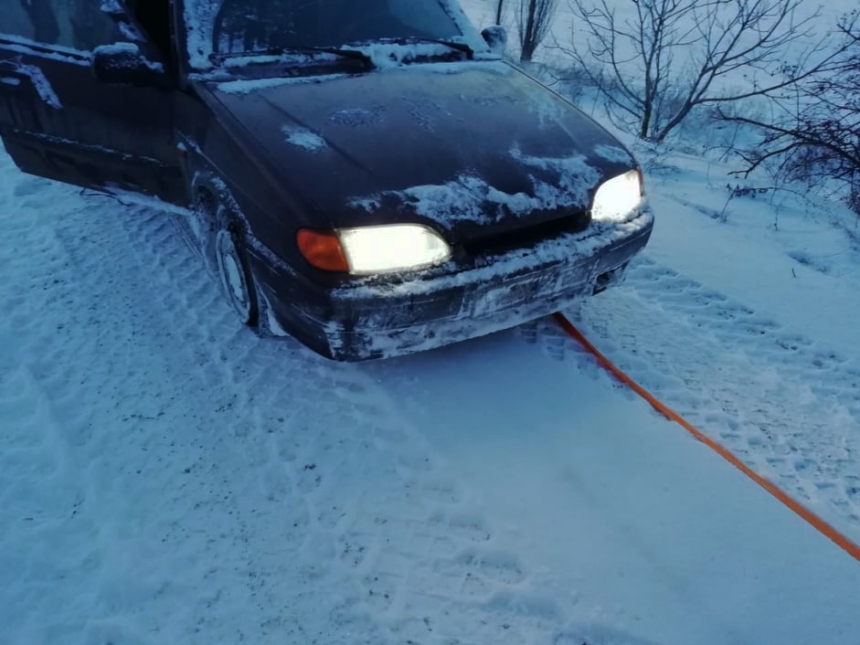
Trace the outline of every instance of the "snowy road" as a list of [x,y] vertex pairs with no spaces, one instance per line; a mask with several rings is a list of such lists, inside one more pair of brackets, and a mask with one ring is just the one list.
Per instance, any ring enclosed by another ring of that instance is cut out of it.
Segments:
[[[4,155],[0,162],[0,640],[16,645],[201,643],[442,644],[676,645],[801,643],[856,644],[860,630],[860,566],[717,457],[614,384],[548,321],[419,356],[357,366],[332,364],[289,342],[262,341],[235,326],[214,285],[162,213],[126,207],[19,174]],[[858,540],[858,372],[851,361],[646,258],[632,272],[630,284],[589,303],[577,316],[591,337],[667,401]]]

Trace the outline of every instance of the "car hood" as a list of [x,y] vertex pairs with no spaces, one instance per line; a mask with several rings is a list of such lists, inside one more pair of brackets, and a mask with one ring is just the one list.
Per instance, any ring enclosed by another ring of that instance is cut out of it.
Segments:
[[588,211],[595,189],[603,180],[634,167],[634,159],[612,136],[573,106],[520,71],[500,61],[412,65],[356,75],[337,75],[308,78],[245,80],[208,84],[203,90],[224,127],[263,168],[304,212],[292,214],[300,226],[335,228],[401,222],[420,222],[435,227],[453,242],[473,240],[484,235],[506,232],[574,214],[581,218]]

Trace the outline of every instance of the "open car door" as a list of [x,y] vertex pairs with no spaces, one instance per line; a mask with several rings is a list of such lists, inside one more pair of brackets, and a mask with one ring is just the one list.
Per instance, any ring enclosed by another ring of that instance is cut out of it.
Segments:
[[[132,24],[118,0],[3,0],[3,10],[0,14],[0,135],[8,153],[24,172],[90,188],[116,188],[146,193],[177,204],[187,199],[172,132],[175,78],[171,78],[171,66]],[[150,82],[132,84],[95,72],[99,58],[148,66]]]

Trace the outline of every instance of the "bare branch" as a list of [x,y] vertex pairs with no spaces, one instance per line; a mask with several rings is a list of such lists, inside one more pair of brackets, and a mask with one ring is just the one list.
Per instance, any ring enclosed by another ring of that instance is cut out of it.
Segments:
[[527,63],[531,61],[536,50],[548,34],[557,8],[558,0],[519,0],[519,5],[517,13],[517,20],[521,49],[521,62]]
[[[847,48],[856,41],[846,38],[835,47],[827,35],[815,39],[811,29],[818,13],[799,17],[800,0],[631,0],[636,7],[628,20],[619,21],[606,0],[569,0],[572,11],[587,34],[585,45],[576,43],[566,51],[580,67],[600,68],[590,75],[607,102],[636,119],[639,137],[661,142],[697,107],[712,104],[723,104],[754,97],[785,98],[801,83],[833,71]],[[739,77],[745,77],[750,84],[741,91],[729,85]]]
[[840,42],[838,49],[842,54],[831,61],[832,74],[805,77],[796,87],[797,99],[790,110],[785,105],[770,121],[745,115],[729,114],[718,106],[718,113],[722,119],[751,128],[761,135],[755,146],[739,152],[747,165],[740,173],[748,174],[769,162],[774,162],[778,170],[788,176],[818,183],[825,181],[832,184],[847,186],[848,199],[852,207],[860,214],[860,30],[856,29],[858,13],[846,15],[839,25]]

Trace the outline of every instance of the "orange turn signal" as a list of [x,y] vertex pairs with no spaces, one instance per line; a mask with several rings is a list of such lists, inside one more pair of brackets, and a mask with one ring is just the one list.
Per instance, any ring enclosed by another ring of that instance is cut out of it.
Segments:
[[319,232],[306,229],[301,229],[297,235],[298,247],[303,257],[313,266],[324,271],[347,273],[351,270],[339,238],[336,234],[328,232]]

